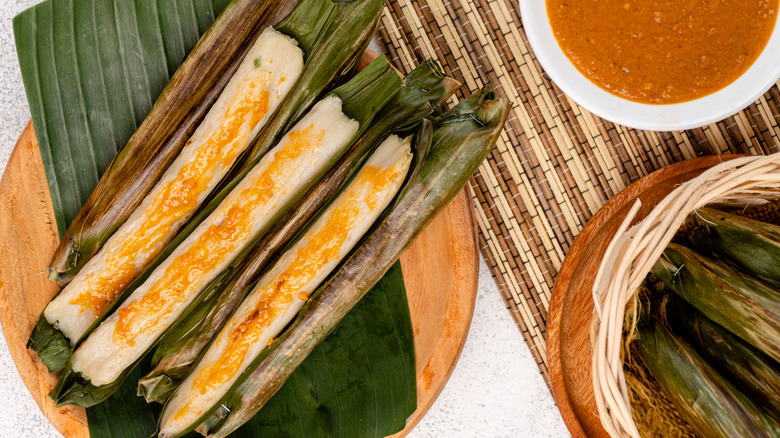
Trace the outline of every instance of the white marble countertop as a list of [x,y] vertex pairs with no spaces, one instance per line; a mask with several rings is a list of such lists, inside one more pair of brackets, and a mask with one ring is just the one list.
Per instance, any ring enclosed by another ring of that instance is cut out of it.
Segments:
[[[569,436],[552,398],[483,261],[480,266],[479,291],[471,330],[459,362],[448,384],[435,404],[410,436],[414,438],[433,437],[560,437]],[[30,117],[17,62],[11,20],[18,13],[41,0],[6,0],[0,8],[0,119],[0,173],[1,175],[17,139]],[[4,337],[0,337],[0,393],[4,394],[0,399],[0,438],[43,438],[60,436],[39,410],[26,389],[11,359]]]

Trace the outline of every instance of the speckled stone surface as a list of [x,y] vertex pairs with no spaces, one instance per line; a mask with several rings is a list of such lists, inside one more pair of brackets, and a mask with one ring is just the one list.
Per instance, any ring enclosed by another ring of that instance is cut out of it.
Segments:
[[[471,330],[460,360],[447,386],[430,411],[410,436],[415,438],[442,437],[560,437],[569,435],[548,391],[483,262],[480,267],[479,291]],[[17,138],[30,118],[15,52],[11,20],[15,15],[40,0],[4,0],[0,8],[0,110],[0,175],[4,169]],[[41,413],[27,391],[11,359],[4,337],[0,338],[0,438],[47,438],[60,436]]]
[[562,437],[569,435],[553,399],[537,369],[532,357],[506,307],[484,261],[480,261],[479,287],[471,329],[459,361],[447,385],[429,412],[409,436],[413,438],[456,438],[479,437],[523,438]]

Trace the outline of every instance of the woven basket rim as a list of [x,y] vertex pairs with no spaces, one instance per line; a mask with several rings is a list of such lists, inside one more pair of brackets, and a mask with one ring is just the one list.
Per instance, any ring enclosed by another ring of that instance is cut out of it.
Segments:
[[639,211],[642,202],[637,200],[615,234],[606,251],[593,284],[594,311],[590,335],[592,348],[592,379],[595,399],[601,424],[610,436],[639,438],[640,434],[634,422],[625,379],[621,351],[623,340],[623,325],[626,307],[639,288],[644,278],[689,214],[708,204],[725,199],[752,199],[777,198],[780,187],[780,153],[766,156],[746,156],[721,163],[677,187],[665,197],[638,223],[631,226]]

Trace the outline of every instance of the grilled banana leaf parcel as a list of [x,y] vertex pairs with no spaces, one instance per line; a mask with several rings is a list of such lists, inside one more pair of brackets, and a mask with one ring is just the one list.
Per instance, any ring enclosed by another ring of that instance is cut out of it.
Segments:
[[652,317],[638,327],[639,336],[636,341],[641,355],[649,370],[689,424],[703,437],[780,437],[780,425],[761,411],[703,360],[692,347],[667,330],[660,321]]
[[[216,187],[238,158],[264,127],[301,76],[305,52],[311,50],[313,34],[318,36],[336,8],[329,0],[304,0],[278,27],[286,30],[286,34],[268,27],[246,48],[226,86],[220,88],[216,102],[184,146],[176,150],[179,155],[168,168],[170,162],[144,161],[143,154],[150,152],[132,139],[120,153],[104,177],[108,179],[114,166],[127,166],[127,160],[123,156],[133,157],[139,180],[131,188],[157,181],[151,190],[138,199],[142,204],[128,217],[123,213],[122,221],[111,225],[112,235],[105,234],[100,241],[91,240],[89,253],[80,254],[78,245],[66,250],[78,255],[78,264],[69,267],[67,278],[76,277],[46,308],[31,334],[27,347],[37,351],[50,372],[58,371],[67,364],[71,348],[86,330],[128,285],[146,268]],[[111,198],[120,197],[124,186],[114,184],[115,191],[106,191],[101,182],[96,191]],[[220,18],[243,10],[242,2],[234,1]],[[215,26],[199,44],[210,47],[212,35],[222,32]],[[187,93],[170,84],[159,101],[167,102],[166,93]],[[147,120],[154,119],[160,126],[165,124],[153,110]],[[172,121],[176,122],[177,111],[168,111]],[[78,232],[88,236],[92,229],[87,227]],[[193,56],[199,57],[200,45],[193,50]],[[172,81],[187,82],[177,74]],[[179,72],[189,68],[186,60]],[[138,132],[144,132],[146,120]],[[157,182],[159,172],[166,172]],[[128,173],[122,173],[124,178],[132,178]],[[161,147],[159,153],[170,153]],[[107,246],[95,254],[105,242]],[[146,168],[137,164],[147,162]]]
[[409,140],[392,135],[381,144],[351,182],[305,233],[274,265],[258,282],[210,345],[192,372],[178,388],[166,405],[161,415],[160,437],[171,437],[194,427],[202,416],[216,406],[232,385],[258,355],[273,342],[287,324],[292,321],[317,287],[352,249],[392,200],[403,183],[412,160]]
[[702,252],[716,254],[720,257],[737,265],[745,272],[768,281],[776,285],[780,285],[780,226],[762,222],[745,217],[707,208],[702,208],[695,213],[694,217],[698,226],[691,232],[691,239]]
[[780,362],[780,303],[778,291],[755,279],[739,272],[722,262],[710,259],[688,248],[675,244],[670,244],[650,271],[673,291],[713,321],[766,354],[776,361]]
[[[313,43],[315,47],[306,58],[303,74],[280,107],[273,115],[261,133],[216,190],[212,194],[209,201],[179,234],[173,242],[179,242],[193,231],[198,224],[204,220],[235,187],[279,139],[282,132],[288,132],[292,126],[328,87],[337,82],[343,82],[366,47],[375,28],[383,5],[382,0],[342,0],[335,6],[332,14]],[[362,100],[356,96],[354,99],[343,99],[345,104],[355,108],[345,108],[346,113],[353,111],[363,114],[374,114],[381,109],[382,105],[376,106],[380,101],[369,95],[364,95]],[[284,33],[300,32],[297,25],[298,21],[305,21],[307,16],[305,9],[300,20],[287,19],[276,28]],[[304,0],[292,14],[291,18],[309,2],[321,2],[326,0]],[[369,124],[361,123],[361,133]]]
[[370,124],[376,110],[360,111],[361,105],[368,108],[381,107],[400,89],[401,80],[383,58],[379,58],[350,81],[317,103],[246,176],[206,219],[161,262],[141,284],[125,293],[119,305],[107,311],[102,321],[93,325],[86,338],[73,353],[70,363],[51,395],[60,405],[69,403],[89,406],[102,400],[113,392],[168,328],[182,318],[208,285],[241,253],[295,203],[356,140],[362,125]]
[[[306,67],[302,78],[263,131],[263,140],[253,143],[251,157],[256,159],[270,148],[281,135],[333,84],[343,76],[366,47],[375,28],[383,3],[378,0],[354,0],[335,3],[329,0],[311,0],[274,2],[233,0],[178,71],[143,125],[119,154],[104,176],[110,183],[101,182],[69,229],[72,233],[64,238],[51,264],[51,276],[63,283],[68,281],[100,248],[110,236],[128,217],[176,156],[227,82],[223,77],[234,72],[246,46],[239,52],[227,45],[246,44],[247,32],[254,38],[264,29],[258,23],[275,24],[287,16],[275,29],[297,40],[305,55]],[[153,142],[146,142],[143,128],[174,129],[182,124],[176,117],[198,115],[186,137],[175,131],[177,146],[166,149]],[[213,76],[222,82],[209,89],[210,82],[199,81],[199,75],[207,79]],[[209,100],[199,101],[202,92],[209,92]],[[229,64],[229,70],[223,71],[217,67]],[[249,160],[245,160],[240,169],[248,168]],[[188,106],[182,104],[182,99],[187,99]]]
[[70,224],[54,255],[49,268],[50,278],[63,285],[73,277],[138,206],[190,139],[212,105],[217,99],[255,40],[266,27],[276,25],[296,7],[298,0],[233,0],[216,20],[180,66],[138,129],[121,149],[78,214]]
[[509,109],[507,101],[495,98],[491,90],[486,89],[454,106],[435,126],[431,150],[415,174],[405,184],[396,200],[368,234],[364,242],[354,250],[341,266],[314,294],[303,308],[298,317],[269,348],[265,349],[246,369],[219,403],[221,407],[212,413],[206,413],[196,431],[211,437],[225,437],[252,418],[281,386],[303,360],[335,327],[338,323],[399,257],[401,253],[462,188],[493,147],[503,128]]
[[370,152],[392,131],[407,130],[417,125],[423,117],[432,115],[437,107],[449,98],[459,84],[443,74],[435,61],[430,60],[421,64],[406,77],[404,86],[380,112],[367,132],[292,210],[274,225],[273,229],[238,263],[232,265],[225,278],[219,278],[210,285],[209,296],[182,322],[167,332],[156,349],[152,362],[154,369],[139,382],[138,393],[144,396],[148,402],[164,403],[179,383],[188,373],[191,366],[206,345],[218,332],[243,298],[250,284],[256,280],[269,261],[278,254],[290,237],[295,236],[334,195]]
[[181,153],[139,206],[74,278],[44,310],[46,320],[65,335],[74,344],[113,301],[160,253],[225,175],[239,155],[253,140],[296,82],[303,69],[303,54],[295,40],[269,27],[260,36],[245,57],[237,71]]
[[780,422],[780,365],[747,343],[732,334],[727,330],[705,317],[682,299],[673,295],[666,307],[666,317],[670,325],[698,351],[702,357],[755,403],[757,407],[765,412],[776,421]]
[[[293,86],[277,110],[271,114],[260,134],[245,152],[238,157],[228,174],[206,199],[208,205],[201,208],[199,214],[192,219],[180,235],[185,235],[193,231],[196,225],[208,216],[270,147],[278,141],[282,132],[286,132],[303,112],[308,109],[325,88],[340,78],[362,52],[372,33],[383,3],[379,0],[356,0],[335,4],[328,0],[302,0],[289,16],[277,26],[276,30],[295,39],[304,53],[304,69],[297,81],[284,81]],[[67,335],[49,323],[49,319],[41,317],[35,327],[28,346],[37,351],[52,372],[59,370],[66,364],[70,353]],[[262,59],[252,58],[253,66],[256,61],[262,68]],[[199,198],[199,205],[205,201]],[[70,342],[78,342],[71,337]]]

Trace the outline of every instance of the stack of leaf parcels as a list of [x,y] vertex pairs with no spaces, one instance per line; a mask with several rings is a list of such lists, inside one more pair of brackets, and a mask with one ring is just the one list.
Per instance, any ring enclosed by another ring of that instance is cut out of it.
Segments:
[[733,214],[705,208],[694,213],[695,228],[684,239],[685,245],[671,243],[650,272],[660,283],[653,289],[670,294],[652,299],[661,312],[643,311],[640,320],[636,344],[645,364],[680,414],[699,435],[710,437],[780,437],[780,289],[780,227]]
[[[382,56],[356,74],[353,68],[375,30],[383,0],[301,0],[296,6],[272,7],[275,2],[256,2],[256,7],[289,13],[280,23],[274,13],[251,24],[262,27],[240,59],[224,68],[231,76],[186,142],[143,143],[131,140],[122,150],[69,230],[52,262],[51,277],[66,286],[41,315],[28,344],[52,371],[63,371],[51,395],[58,405],[94,406],[111,396],[143,361],[151,360],[152,370],[138,382],[138,392],[150,402],[164,403],[156,435],[165,438],[184,436],[194,430],[209,436],[227,436],[252,418],[300,364],[393,264],[421,231],[463,187],[497,141],[507,116],[509,105],[486,88],[445,111],[442,107],[460,84],[444,75],[436,63],[428,60],[402,79]],[[204,39],[214,39],[245,12],[252,1],[234,0]],[[186,61],[179,78],[160,99],[193,90],[175,88],[198,70]],[[132,157],[155,154],[160,147],[170,159],[128,164]],[[124,168],[123,178],[137,178],[139,183],[109,186],[116,168]],[[141,129],[165,121],[166,115],[153,111]],[[189,58],[202,56],[209,44],[195,47]],[[92,207],[100,205],[102,221],[93,222]],[[113,211],[115,198],[129,201]]]

